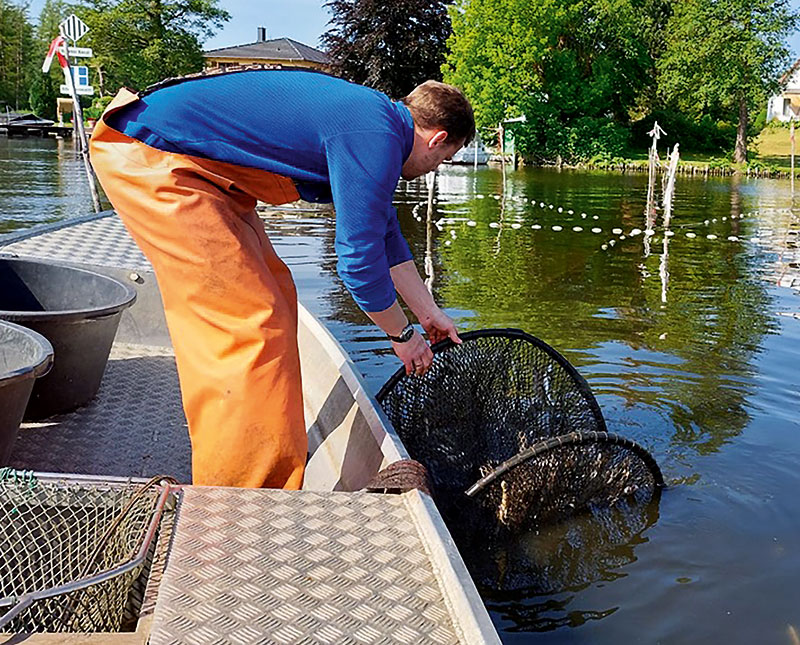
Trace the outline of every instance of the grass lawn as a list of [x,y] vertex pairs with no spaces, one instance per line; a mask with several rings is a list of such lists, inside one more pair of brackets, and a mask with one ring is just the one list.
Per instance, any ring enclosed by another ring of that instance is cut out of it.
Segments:
[[[770,127],[763,130],[751,145],[751,150],[755,150],[759,161],[775,165],[788,170],[790,166],[790,132],[788,128],[774,128]],[[800,153],[800,128],[796,128],[796,155]],[[800,160],[796,159],[796,167],[800,165]]]
[[[763,130],[750,144],[748,151],[748,158],[750,162],[757,162],[771,166],[782,172],[790,172],[790,133],[788,128],[771,127]],[[716,161],[718,165],[724,156],[721,152],[717,155],[702,153],[682,152],[680,158],[681,165],[687,165],[702,168]],[[638,151],[629,154],[627,159],[644,164],[647,164],[647,151]],[[796,172],[800,173],[800,123],[796,131]],[[659,150],[662,163],[666,161],[666,150]]]

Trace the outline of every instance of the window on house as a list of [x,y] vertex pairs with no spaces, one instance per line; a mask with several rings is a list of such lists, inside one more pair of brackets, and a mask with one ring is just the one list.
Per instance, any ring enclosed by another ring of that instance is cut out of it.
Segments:
[[783,101],[783,116],[789,117],[792,115],[791,104],[791,99],[789,98],[784,98]]

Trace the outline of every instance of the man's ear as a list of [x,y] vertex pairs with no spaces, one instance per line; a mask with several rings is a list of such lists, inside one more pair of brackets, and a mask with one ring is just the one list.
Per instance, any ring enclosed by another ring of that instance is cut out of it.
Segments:
[[428,148],[432,149],[442,144],[444,144],[448,136],[447,132],[443,130],[439,130],[429,139],[428,144]]

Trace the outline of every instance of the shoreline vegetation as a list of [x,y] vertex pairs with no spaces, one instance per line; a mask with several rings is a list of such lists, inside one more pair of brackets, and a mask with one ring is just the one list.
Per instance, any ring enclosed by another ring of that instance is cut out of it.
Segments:
[[[724,161],[687,159],[679,161],[676,173],[685,176],[699,176],[703,177],[716,176],[732,176],[737,174],[752,178],[791,179],[791,172],[788,163],[785,168],[781,167],[765,166],[757,163],[736,164]],[[627,158],[569,163],[526,164],[535,167],[541,167],[600,171],[626,173],[648,173],[648,164],[647,160]],[[799,154],[795,171],[795,177],[800,179],[800,156]],[[656,169],[659,173],[667,171],[666,164],[663,160]],[[493,156],[492,162],[500,163],[499,156]]]
[[[677,169],[677,173],[684,176],[717,177],[739,175],[752,178],[791,179],[791,143],[788,123],[773,122],[766,125],[757,136],[753,137],[748,153],[748,162],[737,164],[728,157],[720,157],[708,154],[689,152],[681,156]],[[612,157],[600,155],[594,158],[563,163],[551,162],[533,163],[527,162],[520,156],[518,160],[520,166],[528,165],[538,167],[605,171],[623,173],[648,173],[647,151],[629,151],[627,155]],[[674,143],[665,145],[658,151],[661,157],[657,172],[666,172],[666,159],[668,151]],[[796,145],[795,154],[795,177],[800,179],[800,145]],[[492,162],[500,163],[500,155],[495,153],[491,157]],[[513,157],[506,153],[506,163],[513,164]],[[796,135],[800,140],[800,124]]]

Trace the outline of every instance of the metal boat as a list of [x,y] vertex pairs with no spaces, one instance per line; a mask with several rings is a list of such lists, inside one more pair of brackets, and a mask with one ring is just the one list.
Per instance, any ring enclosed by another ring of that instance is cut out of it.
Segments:
[[113,213],[108,212],[36,228],[0,239],[0,255],[42,259],[105,273],[130,284],[137,290],[136,305],[125,311],[97,397],[84,408],[21,427],[9,466],[34,471],[42,476],[97,481],[120,481],[168,474],[181,484],[174,489],[174,512],[168,536],[159,540],[134,632],[85,634],[81,642],[113,643],[264,642],[499,643],[498,636],[450,535],[429,495],[414,489],[398,495],[364,492],[364,484],[389,464],[408,457],[405,449],[341,345],[313,315],[300,305],[299,340],[310,453],[304,491],[284,491],[191,486],[190,450],[171,345],[153,270]]

